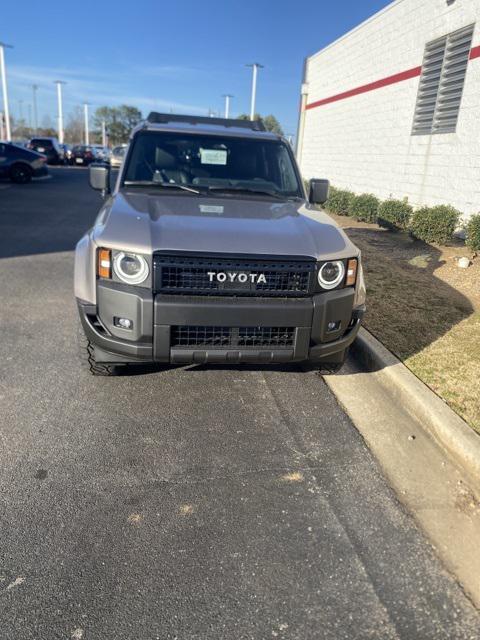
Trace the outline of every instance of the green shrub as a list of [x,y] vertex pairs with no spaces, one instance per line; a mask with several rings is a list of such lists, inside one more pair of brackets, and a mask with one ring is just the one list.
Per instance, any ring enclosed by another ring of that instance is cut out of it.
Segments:
[[340,215],[349,215],[350,203],[355,194],[347,190],[342,190],[331,186],[329,192],[329,197],[325,205],[325,207],[329,212]]
[[413,214],[413,208],[405,201],[390,199],[383,202],[379,205],[377,223],[382,227],[393,230],[403,230],[407,229],[411,218]]
[[466,229],[466,244],[468,248],[475,252],[480,252],[480,214],[476,214],[470,218],[467,224]]
[[451,206],[442,205],[431,207],[423,207],[414,212],[411,220],[410,229],[411,235],[418,239],[428,242],[432,242],[440,244],[445,244],[451,240],[460,218],[460,212]]
[[357,220],[371,223],[376,222],[379,204],[379,199],[372,194],[365,194],[357,195],[352,198],[350,204],[349,214]]

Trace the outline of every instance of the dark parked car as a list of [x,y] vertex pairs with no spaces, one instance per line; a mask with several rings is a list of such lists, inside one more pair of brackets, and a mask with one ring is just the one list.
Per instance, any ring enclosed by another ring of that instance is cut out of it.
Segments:
[[72,150],[70,163],[74,165],[81,166],[87,166],[93,162],[98,160],[96,153],[93,146],[88,145],[75,145]]
[[0,176],[9,178],[12,181],[18,183],[27,183],[34,177],[39,177],[48,175],[48,170],[46,164],[47,160],[46,157],[34,151],[12,144],[0,142]]
[[32,138],[28,144],[28,148],[41,154],[46,156],[48,164],[55,165],[64,163],[64,152],[56,137],[38,137],[36,138]]

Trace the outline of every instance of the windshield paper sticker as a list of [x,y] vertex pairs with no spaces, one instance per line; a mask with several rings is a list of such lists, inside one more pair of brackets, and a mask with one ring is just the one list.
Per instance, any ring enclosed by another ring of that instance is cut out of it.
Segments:
[[208,205],[199,205],[200,211],[203,213],[224,214],[224,207],[222,206]]
[[200,149],[201,161],[202,164],[215,165],[227,165],[227,150],[207,149]]

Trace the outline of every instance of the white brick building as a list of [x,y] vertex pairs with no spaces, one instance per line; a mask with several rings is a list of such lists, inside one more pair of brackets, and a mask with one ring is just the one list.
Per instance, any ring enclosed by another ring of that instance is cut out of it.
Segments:
[[328,178],[333,185],[359,193],[370,192],[382,198],[408,198],[412,205],[452,204],[467,215],[480,211],[480,0],[397,0],[332,44],[306,60],[298,138],[297,154],[304,177]]

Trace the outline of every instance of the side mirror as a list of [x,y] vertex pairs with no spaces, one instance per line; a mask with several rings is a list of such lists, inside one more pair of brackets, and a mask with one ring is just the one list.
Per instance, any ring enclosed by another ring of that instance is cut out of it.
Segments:
[[325,179],[311,179],[310,184],[309,201],[313,204],[323,204],[327,201],[329,193],[329,181]]
[[90,185],[93,189],[101,191],[103,196],[107,195],[111,192],[110,185],[110,166],[104,163],[91,163],[89,171],[89,179]]

